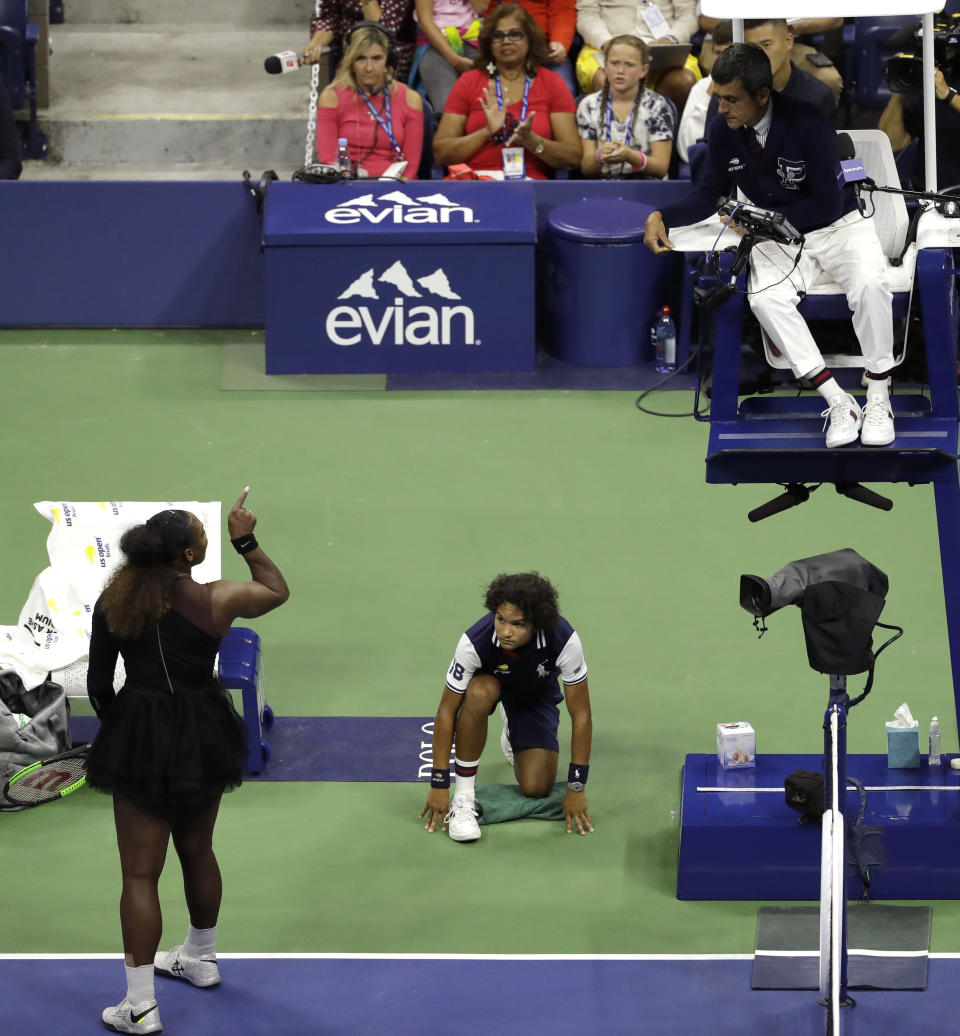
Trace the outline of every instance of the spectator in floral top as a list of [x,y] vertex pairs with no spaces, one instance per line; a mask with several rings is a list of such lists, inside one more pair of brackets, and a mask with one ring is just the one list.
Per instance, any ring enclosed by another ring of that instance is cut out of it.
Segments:
[[646,44],[636,36],[620,35],[609,40],[603,47],[605,82],[603,89],[582,98],[577,110],[577,124],[583,147],[582,170],[585,176],[610,178],[637,177],[664,178],[667,174],[672,153],[674,131],[672,110],[662,96],[644,87],[649,68],[649,52]]

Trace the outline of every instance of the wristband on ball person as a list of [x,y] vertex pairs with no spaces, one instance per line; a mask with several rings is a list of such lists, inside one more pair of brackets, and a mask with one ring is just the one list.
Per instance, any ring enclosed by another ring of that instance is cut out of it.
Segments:
[[431,787],[439,789],[448,789],[450,786],[450,773],[449,769],[445,770],[439,769],[434,769],[431,774]]
[[589,765],[570,763],[568,769],[568,788],[573,791],[582,792],[586,784],[589,772]]
[[247,554],[258,548],[259,544],[252,532],[251,533],[231,539],[231,542],[238,554],[243,555]]

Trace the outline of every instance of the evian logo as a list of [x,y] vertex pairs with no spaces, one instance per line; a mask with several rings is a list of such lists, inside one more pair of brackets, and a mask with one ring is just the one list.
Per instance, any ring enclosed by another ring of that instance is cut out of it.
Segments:
[[366,223],[375,224],[391,223],[396,224],[448,224],[454,221],[465,224],[476,222],[472,209],[455,203],[440,193],[413,198],[399,191],[394,191],[375,198],[371,193],[345,201],[324,213],[324,218],[327,222],[342,225]]
[[[375,283],[387,284],[394,289],[394,299],[382,312],[378,306],[375,313],[369,305],[339,305],[331,309],[326,318],[325,328],[328,338],[338,346],[354,346],[366,338],[372,345],[449,345],[453,344],[480,345],[480,340],[475,337],[475,320],[473,310],[465,305],[435,304],[431,297],[458,302],[462,298],[452,288],[445,272],[439,268],[415,282],[399,259],[376,278],[373,267],[359,276],[338,296],[339,300],[357,299],[381,301]],[[424,299],[424,303],[407,306],[407,299]]]

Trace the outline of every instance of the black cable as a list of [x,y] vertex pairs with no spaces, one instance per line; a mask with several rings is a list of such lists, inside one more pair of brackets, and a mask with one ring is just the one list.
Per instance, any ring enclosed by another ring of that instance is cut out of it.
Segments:
[[702,417],[706,412],[699,412],[695,409],[691,411],[681,413],[656,411],[642,406],[641,401],[648,395],[660,389],[686,370],[693,360],[699,357],[701,350],[697,348],[689,354],[686,360],[673,371],[669,373],[661,380],[639,394],[635,401],[636,408],[643,412],[653,416],[668,417]]

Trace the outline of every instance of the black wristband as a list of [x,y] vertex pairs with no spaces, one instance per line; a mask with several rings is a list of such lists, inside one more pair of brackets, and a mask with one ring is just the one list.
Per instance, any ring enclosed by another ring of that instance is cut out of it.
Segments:
[[441,789],[446,789],[450,787],[450,774],[449,770],[434,769],[431,774],[431,787]]
[[568,785],[575,784],[582,786],[586,784],[589,772],[589,765],[585,764],[578,764],[570,763],[568,769]]
[[958,91],[951,87],[945,97],[941,99],[941,103],[943,103],[948,106],[951,106],[954,97],[957,96]]
[[231,539],[231,542],[238,554],[244,555],[258,548],[259,544],[252,532],[243,536]]

